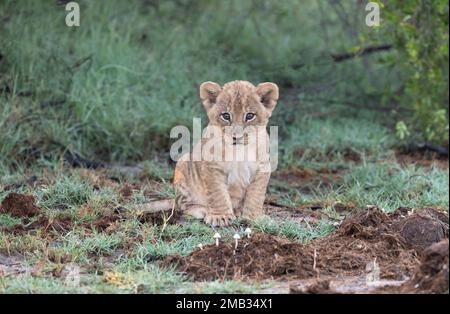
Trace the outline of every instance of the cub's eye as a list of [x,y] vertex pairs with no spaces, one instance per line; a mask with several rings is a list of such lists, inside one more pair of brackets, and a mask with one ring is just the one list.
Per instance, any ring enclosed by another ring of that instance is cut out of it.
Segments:
[[247,113],[245,117],[245,120],[248,122],[254,120],[256,118],[256,114],[252,113]]
[[222,113],[221,116],[221,118],[225,121],[229,122],[231,120],[231,116],[230,113],[224,112],[226,113]]

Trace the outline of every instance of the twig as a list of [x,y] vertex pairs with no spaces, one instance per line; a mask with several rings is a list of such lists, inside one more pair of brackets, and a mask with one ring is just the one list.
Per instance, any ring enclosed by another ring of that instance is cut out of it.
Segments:
[[384,45],[375,46],[371,46],[358,50],[360,51],[338,54],[332,54],[331,57],[332,57],[334,62],[338,63],[352,58],[360,57],[377,52],[385,51],[390,50],[393,46],[390,44],[382,44]]
[[313,266],[313,270],[316,271],[316,264],[317,254],[317,250],[315,247],[314,251],[314,255]]
[[104,168],[105,166],[106,165],[101,162],[87,159],[82,157],[78,154],[74,152],[72,152],[68,150],[64,155],[64,160],[69,163],[72,167],[78,167],[89,168],[93,169]]
[[[167,227],[169,220],[173,217],[175,209],[175,197],[173,200],[171,212],[168,218],[164,220],[163,226],[161,230],[161,234],[163,234],[166,227]],[[176,191],[175,189],[175,193],[176,195]]]
[[275,207],[291,209],[296,209],[296,207],[295,206],[285,205],[278,203],[274,201],[266,201],[265,204],[270,205]]
[[92,57],[93,55],[91,54],[86,57],[79,60],[73,65],[72,66],[72,67],[70,68],[75,69],[79,67],[84,64],[84,63],[88,61],[92,61]]
[[[318,97],[310,98],[311,99],[313,99],[317,101],[322,101],[326,103],[331,104],[345,106],[349,106],[358,109],[363,109],[375,111],[385,112],[389,112],[393,110],[398,111],[407,112],[411,112],[411,110],[407,108],[399,107],[394,108],[382,107],[371,107],[360,105],[356,103],[350,101],[337,99],[330,99]],[[309,97],[304,99],[309,100]]]
[[[390,44],[384,44],[376,46],[370,46],[360,49],[355,52],[349,52],[338,54],[334,53],[327,55],[326,54],[322,56],[317,60],[309,64],[307,63],[296,63],[291,65],[291,69],[297,70],[306,66],[324,66],[329,65],[335,63],[339,63],[350,59],[357,58],[369,55],[375,53],[379,52],[388,51],[394,47]],[[331,60],[328,59],[331,58]]]

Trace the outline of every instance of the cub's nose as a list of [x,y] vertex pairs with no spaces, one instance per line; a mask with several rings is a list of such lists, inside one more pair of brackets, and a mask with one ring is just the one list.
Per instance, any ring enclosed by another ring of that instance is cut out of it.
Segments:
[[240,144],[242,144],[244,139],[244,136],[239,136],[241,137],[235,136],[232,137],[233,141],[233,145]]

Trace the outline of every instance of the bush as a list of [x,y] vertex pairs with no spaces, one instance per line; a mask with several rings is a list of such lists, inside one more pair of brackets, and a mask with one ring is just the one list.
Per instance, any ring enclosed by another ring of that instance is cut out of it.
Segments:
[[402,138],[409,138],[413,140],[425,140],[448,146],[449,116],[448,106],[449,102],[449,36],[448,32],[449,22],[449,12],[448,1],[442,0],[433,1],[421,0],[409,0],[405,1],[385,1],[386,5],[381,2],[382,31],[387,38],[391,40],[398,52],[389,60],[390,64],[401,68],[402,91],[397,97],[402,106],[412,111],[410,115],[397,123],[397,134]]

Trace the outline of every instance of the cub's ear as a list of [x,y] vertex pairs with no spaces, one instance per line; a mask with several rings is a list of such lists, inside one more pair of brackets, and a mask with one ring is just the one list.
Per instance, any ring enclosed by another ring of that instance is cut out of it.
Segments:
[[256,87],[256,91],[260,98],[262,103],[267,109],[272,110],[273,110],[277,103],[277,101],[279,97],[279,90],[277,85],[273,83],[269,82],[263,82],[265,83],[261,83]]
[[214,82],[208,81],[201,84],[199,89],[200,97],[204,106],[207,111],[215,104],[217,97],[220,93],[222,89],[219,84],[218,84]]

